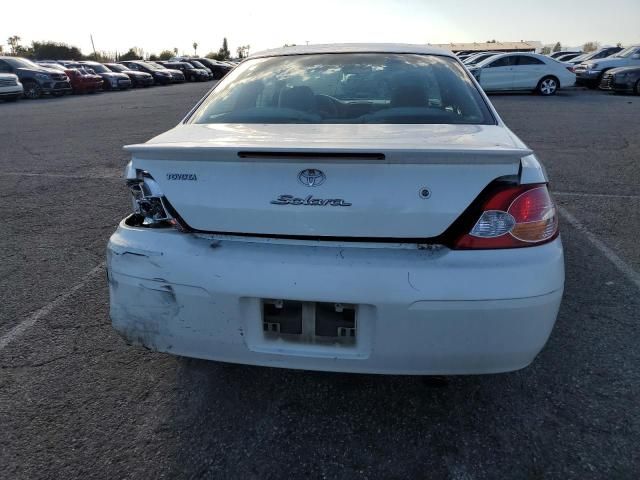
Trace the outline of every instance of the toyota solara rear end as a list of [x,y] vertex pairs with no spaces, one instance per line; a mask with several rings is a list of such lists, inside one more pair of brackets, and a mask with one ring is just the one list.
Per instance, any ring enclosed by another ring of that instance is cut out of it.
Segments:
[[125,147],[133,157],[125,172],[135,211],[121,223],[107,245],[112,325],[131,343],[179,355],[246,364],[317,370],[398,374],[463,374],[505,372],[528,366],[543,347],[555,323],[563,291],[564,266],[555,205],[549,195],[545,173],[535,156],[502,122],[474,79],[451,53],[412,45],[344,45],[295,47],[258,54],[243,62],[219,83],[178,126],[144,144]]

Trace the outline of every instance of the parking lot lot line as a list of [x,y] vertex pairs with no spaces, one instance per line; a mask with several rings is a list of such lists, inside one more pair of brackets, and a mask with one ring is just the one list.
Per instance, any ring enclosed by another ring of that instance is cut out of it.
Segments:
[[604,198],[627,199],[635,199],[640,198],[640,195],[632,195],[610,194],[589,193],[577,192],[564,192],[552,191],[552,194],[558,196],[568,196],[579,197],[592,198]]
[[630,265],[623,260],[612,250],[607,246],[591,232],[575,217],[570,213],[564,207],[558,206],[558,209],[562,217],[572,225],[577,230],[586,236],[592,245],[596,248],[624,275],[640,290],[640,274],[633,269]]
[[64,303],[70,297],[76,292],[88,284],[96,274],[104,271],[105,265],[105,261],[99,264],[82,277],[81,281],[79,282],[47,304],[34,312],[21,322],[15,326],[0,338],[0,351],[7,347],[11,343],[23,334],[27,330],[34,325],[37,321],[46,316],[57,307]]

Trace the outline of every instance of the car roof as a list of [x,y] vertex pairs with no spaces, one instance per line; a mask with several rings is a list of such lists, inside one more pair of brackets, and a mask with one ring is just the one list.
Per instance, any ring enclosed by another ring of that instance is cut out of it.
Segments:
[[305,45],[285,47],[261,51],[251,55],[249,58],[257,58],[275,56],[340,53],[399,53],[422,54],[429,54],[445,56],[455,58],[455,56],[451,51],[426,45],[406,44],[384,43],[346,43],[342,44],[329,44]]

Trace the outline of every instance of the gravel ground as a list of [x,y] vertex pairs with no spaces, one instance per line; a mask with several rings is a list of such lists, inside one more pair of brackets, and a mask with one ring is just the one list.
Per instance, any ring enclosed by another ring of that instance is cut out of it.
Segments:
[[512,374],[452,377],[445,384],[428,378],[315,373],[240,366],[181,359],[126,346],[109,325],[106,281],[103,269],[105,243],[118,222],[129,210],[129,198],[120,176],[127,159],[120,146],[145,140],[175,125],[212,84],[188,84],[176,86],[0,105],[0,187],[4,224],[0,232],[0,340],[19,324],[29,327],[13,341],[0,345],[0,477],[13,479],[132,478],[436,478],[469,479],[522,478],[637,479],[640,475],[640,371],[639,286],[632,281],[640,269],[640,251],[636,242],[640,234],[640,98],[577,90],[549,98],[525,95],[499,95],[491,98],[506,122],[545,162],[557,201],[574,221],[561,223],[567,266],[565,300],[549,343],[532,366]]

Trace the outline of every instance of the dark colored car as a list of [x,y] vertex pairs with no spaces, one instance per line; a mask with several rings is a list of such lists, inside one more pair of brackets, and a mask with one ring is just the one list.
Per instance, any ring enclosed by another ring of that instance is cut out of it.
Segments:
[[606,71],[603,75],[599,88],[603,90],[608,90],[620,93],[633,93],[640,96],[640,67],[636,66],[631,67],[626,67],[616,68]]
[[168,68],[161,64],[157,62],[153,61],[146,61],[145,63],[155,66],[161,69],[164,69],[171,73],[173,83],[183,83],[187,80],[184,74],[181,70],[170,68]]
[[210,59],[204,58],[198,58],[196,59],[192,59],[199,62],[212,71],[214,79],[220,79],[226,75],[232,68],[232,67]]
[[0,73],[12,73],[17,75],[24,88],[24,97],[31,99],[35,99],[47,94],[54,96],[60,96],[73,91],[68,77],[65,73],[58,70],[51,69],[40,66],[29,60],[19,57],[10,57],[2,56],[0,59]]
[[83,68],[72,68],[63,66],[57,63],[38,62],[38,65],[48,68],[58,70],[65,73],[69,78],[71,85],[74,94],[90,93],[94,93],[102,88],[103,84],[103,80],[99,75],[91,73],[87,70]]
[[125,74],[111,71],[110,69],[100,63],[92,61],[81,61],[80,64],[89,68],[102,77],[104,82],[103,89],[108,90],[124,90],[129,89],[132,85],[131,79]]
[[154,84],[153,76],[149,73],[138,71],[133,70],[124,65],[115,63],[106,63],[105,66],[112,71],[117,73],[121,73],[126,75],[130,78],[133,87],[146,87],[150,86]]
[[200,62],[196,60],[189,59],[188,62],[196,68],[202,69],[206,71],[210,80],[214,78],[214,76],[212,70],[204,65]]
[[137,72],[143,72],[152,75],[155,84],[162,85],[167,85],[173,83],[173,80],[171,72],[164,68],[159,68],[146,62],[139,60],[135,60],[131,61],[122,61],[117,63],[125,66],[130,69]]
[[177,61],[173,62],[169,61],[164,61],[162,62],[158,62],[166,68],[172,70],[180,70],[185,77],[186,81],[205,81],[209,80],[209,76],[208,72],[203,69],[197,68],[193,66],[193,65],[186,61]]
[[577,65],[585,61],[591,60],[595,60],[608,57],[615,54],[619,52],[624,49],[621,47],[603,47],[598,50],[580,55],[571,59],[568,63],[573,63],[571,64]]

